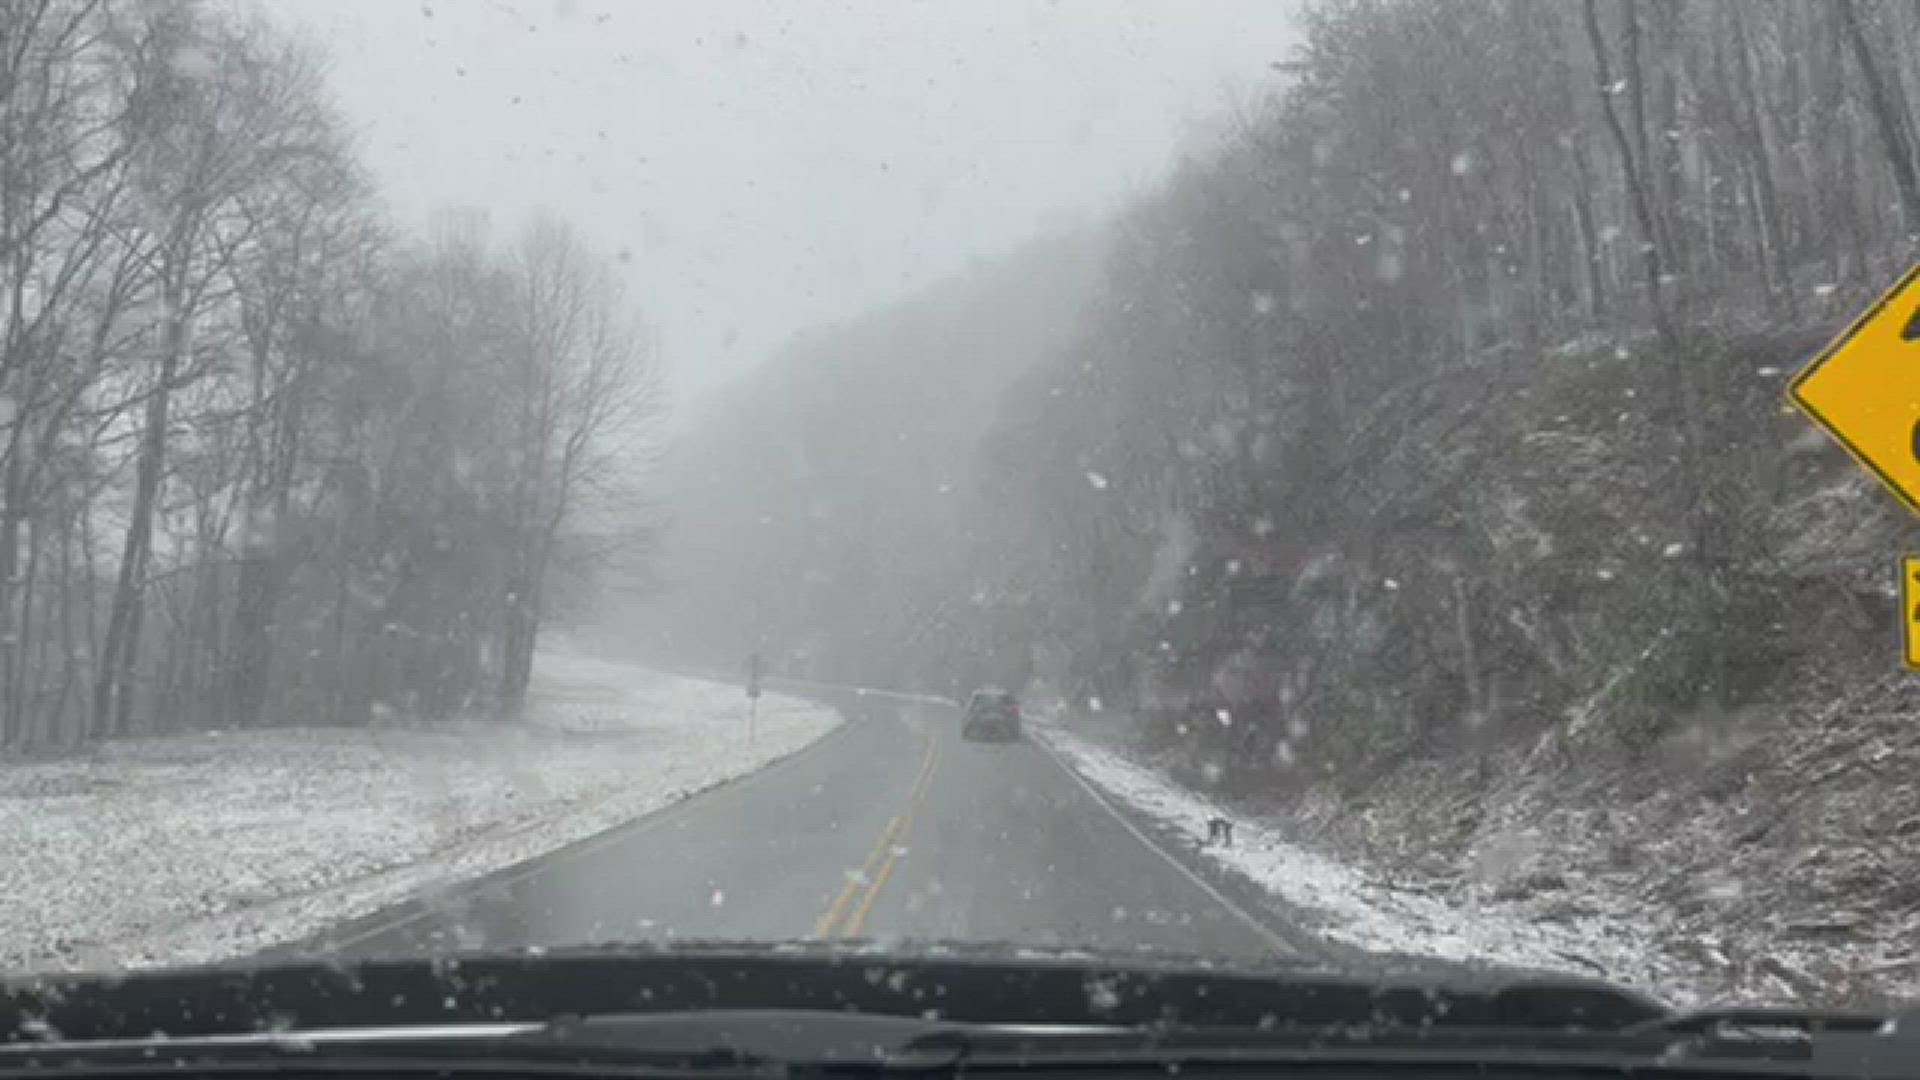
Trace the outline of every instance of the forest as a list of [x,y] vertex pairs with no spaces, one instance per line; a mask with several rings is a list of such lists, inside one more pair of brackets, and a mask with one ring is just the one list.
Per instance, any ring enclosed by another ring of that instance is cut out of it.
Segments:
[[[1079,712],[1148,716],[1165,741],[1220,758],[1228,774],[1263,784],[1305,760],[1352,778],[1437,749],[1568,729],[1631,756],[1684,726],[1766,703],[1821,702],[1897,669],[1892,559],[1912,525],[1784,399],[1786,379],[1911,263],[1920,217],[1913,108],[1920,88],[1920,6],[1893,0],[1321,0],[1304,7],[1298,48],[1277,52],[1267,92],[1243,103],[1157,187],[1096,231],[1100,259],[1067,270],[1020,251],[980,271],[1023,297],[1050,281],[1054,301],[1042,315],[979,325],[979,273],[795,345],[781,386],[744,384],[671,468],[682,479],[752,462],[785,479],[756,493],[730,565],[775,567],[747,601],[712,587],[721,571],[680,568],[668,584],[708,614],[711,634],[669,644],[720,668],[758,647],[799,673],[952,692],[986,681],[1018,686]],[[940,405],[958,384],[995,405],[960,418]],[[685,530],[720,520],[699,492],[679,514]],[[923,446],[936,428],[944,455],[889,454],[875,447]],[[919,539],[865,548],[840,537]]]
[[389,221],[325,89],[319,50],[262,20],[195,3],[8,0],[0,18],[0,753],[57,749],[104,737],[267,725],[362,725],[388,715],[513,714],[525,698],[539,629],[596,566],[637,556],[651,534],[633,516],[660,390],[648,337],[608,260],[562,220],[542,216],[498,236],[481,213],[448,212],[417,233]]
[[323,56],[265,23],[186,3],[17,0],[0,15],[0,748],[27,750],[189,726],[368,722],[385,715],[513,714],[526,694],[540,627],[609,564],[637,565],[662,542],[661,599],[631,626],[662,656],[732,673],[756,650],[793,674],[954,692],[984,681],[1026,686],[1083,710],[1137,713],[1261,776],[1307,752],[1328,763],[1385,764],[1434,746],[1575,725],[1642,748],[1690,718],[1825,695],[1891,662],[1890,555],[1913,530],[1782,398],[1790,373],[1911,262],[1920,209],[1915,123],[1920,7],[1893,0],[1323,0],[1303,6],[1298,44],[1156,185],[1113,218],[1061,228],[884,309],[807,332],[756,376],[712,400],[665,456],[666,518],[641,486],[664,447],[658,361],[613,263],[557,217],[496,229],[479,213],[448,212],[421,230],[391,222],[325,93]]

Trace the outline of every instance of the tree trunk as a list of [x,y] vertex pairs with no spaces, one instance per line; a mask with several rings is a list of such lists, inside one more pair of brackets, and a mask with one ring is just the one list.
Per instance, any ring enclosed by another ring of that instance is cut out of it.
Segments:
[[1668,214],[1653,166],[1654,158],[1649,146],[1646,113],[1646,95],[1638,0],[1620,0],[1622,17],[1623,41],[1622,63],[1625,70],[1634,157],[1646,188],[1645,195],[1649,207],[1653,238],[1663,252],[1670,249],[1667,224]]
[[[70,731],[64,726],[75,684],[83,684],[80,636],[75,615],[79,607],[72,595],[75,580],[73,552],[86,539],[79,519],[83,514],[62,510],[59,543],[59,567],[60,579],[59,612],[62,664],[61,681],[35,739],[41,744],[61,746],[73,741],[79,731]],[[91,596],[92,579],[84,575],[82,588]]]
[[1524,308],[1522,315],[1524,342],[1530,352],[1538,352],[1543,346],[1551,317],[1558,314],[1551,305],[1553,290],[1549,285],[1546,264],[1545,214],[1542,210],[1543,199],[1532,154],[1524,151],[1521,156],[1523,182],[1526,195],[1523,217],[1525,281],[1520,291]]
[[170,314],[158,378],[148,400],[137,463],[135,492],[95,684],[92,720],[95,735],[122,735],[130,729],[133,691],[144,615],[145,578],[150,554],[154,511],[164,470],[171,390],[186,339],[185,315],[179,314],[180,289],[170,289],[166,309]]
[[1786,249],[1780,206],[1773,174],[1771,148],[1767,134],[1767,119],[1761,107],[1762,88],[1754,76],[1745,17],[1738,4],[1724,9],[1731,21],[1733,62],[1739,88],[1736,95],[1744,104],[1741,139],[1752,169],[1756,207],[1760,224],[1766,289],[1775,302],[1784,304],[1783,314],[1790,320],[1796,313],[1791,281],[1790,254]]
[[1721,591],[1711,520],[1710,493],[1705,485],[1703,456],[1706,445],[1703,417],[1694,381],[1673,325],[1666,312],[1661,289],[1662,267],[1661,254],[1646,196],[1642,163],[1635,159],[1632,146],[1614,108],[1609,53],[1598,21],[1595,0],[1584,0],[1585,25],[1594,56],[1603,117],[1613,137],[1621,161],[1623,176],[1641,235],[1642,265],[1647,278],[1654,324],[1661,351],[1665,354],[1675,402],[1681,412],[1681,470],[1687,494],[1685,520],[1698,573],[1692,592],[1693,633],[1704,635],[1708,656],[1703,697],[1716,708],[1723,703],[1726,660],[1717,616]]
[[1489,718],[1486,712],[1479,667],[1479,658],[1473,633],[1468,589],[1460,573],[1452,575],[1451,586],[1455,619],[1455,630],[1461,654],[1463,681],[1468,701],[1469,723],[1474,724]]
[[539,618],[538,571],[532,571],[511,581],[505,601],[503,659],[499,699],[500,713],[509,716],[518,715],[524,707],[530,683],[532,661],[537,638]]
[[1910,235],[1920,228],[1920,179],[1916,175],[1911,151],[1897,111],[1859,19],[1854,0],[1834,0],[1842,27],[1867,91],[1869,105],[1901,199],[1904,229]]
[[238,566],[233,624],[234,654],[224,694],[226,723],[234,726],[251,727],[259,723],[264,706],[271,673],[272,647],[272,616],[277,599],[278,571],[273,554],[266,552],[250,552]]
[[[281,454],[268,481],[272,489],[268,505],[250,509],[245,541],[247,552],[239,567],[233,623],[234,654],[224,695],[229,722],[241,726],[259,725],[271,685],[276,636],[276,615],[287,572],[281,549],[284,539],[280,532],[291,515],[292,460],[298,453],[297,435],[290,431],[285,439],[275,440]],[[262,543],[256,534],[259,515],[267,514],[272,524],[272,534]],[[297,409],[286,422],[297,425]]]
[[19,563],[19,541],[24,510],[24,495],[20,448],[26,441],[20,435],[25,426],[25,416],[15,418],[3,470],[0,474],[0,748],[11,746],[19,736],[25,715],[23,692],[24,679],[20,637],[26,614],[15,584]]
[[[1666,311],[1663,290],[1663,270],[1657,229],[1654,221],[1640,161],[1636,158],[1632,142],[1623,126],[1613,102],[1614,81],[1607,48],[1599,24],[1594,0],[1585,0],[1584,11],[1588,35],[1594,54],[1603,119],[1616,145],[1631,206],[1641,235],[1641,261],[1648,289],[1654,326],[1664,347],[1671,348],[1676,338]],[[1629,72],[1629,79],[1637,79],[1638,72]]]
[[1659,44],[1664,58],[1654,84],[1653,155],[1648,164],[1653,177],[1656,202],[1661,212],[1663,249],[1671,266],[1683,273],[1696,273],[1693,237],[1685,227],[1680,204],[1685,190],[1685,172],[1678,135],[1680,94],[1677,57],[1682,39],[1681,3],[1671,0],[1653,6],[1654,38]]
[[1605,278],[1602,265],[1603,258],[1593,206],[1591,172],[1584,148],[1575,135],[1575,143],[1570,152],[1576,176],[1576,184],[1572,199],[1576,227],[1579,235],[1587,297],[1589,319],[1597,324],[1605,319],[1609,311]]
[[[356,462],[335,467],[338,502],[332,546],[335,556],[333,571],[334,592],[330,622],[333,662],[328,682],[332,692],[331,721],[341,726],[364,727],[371,721],[373,699],[372,656],[363,636],[352,633],[352,617],[355,540],[366,520],[373,516],[374,497],[370,469]],[[359,432],[348,430],[348,445],[353,445]]]
[[37,623],[35,609],[44,539],[36,532],[26,545],[25,565],[16,588],[18,612],[18,619],[14,629],[16,654],[19,660],[19,684],[15,697],[19,711],[13,723],[15,742],[29,741],[21,737],[28,729],[32,717],[40,708],[40,674],[44,669],[35,657]]

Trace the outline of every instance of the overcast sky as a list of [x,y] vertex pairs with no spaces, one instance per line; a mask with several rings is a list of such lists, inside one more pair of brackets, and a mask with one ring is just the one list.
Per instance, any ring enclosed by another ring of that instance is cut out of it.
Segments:
[[765,358],[794,332],[880,303],[1018,241],[1057,220],[1098,218],[1163,176],[1181,150],[1198,144],[1238,100],[1260,92],[1293,42],[1289,0],[950,0],[944,3],[717,0],[600,3],[573,0],[255,0],[281,19],[308,26],[333,53],[335,91],[398,218],[416,223],[441,206],[484,207],[503,228],[542,205],[580,224],[600,247],[625,259],[633,293],[660,334],[677,397],[684,401]]

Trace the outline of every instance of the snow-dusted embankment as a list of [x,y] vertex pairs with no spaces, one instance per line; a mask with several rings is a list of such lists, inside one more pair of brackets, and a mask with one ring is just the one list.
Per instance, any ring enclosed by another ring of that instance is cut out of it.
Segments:
[[840,721],[827,707],[775,694],[762,699],[752,740],[741,689],[557,652],[540,656],[526,722],[393,723],[365,730],[299,729],[207,734],[106,744],[78,759],[0,767],[0,969],[73,965],[90,968],[221,959],[308,937],[336,923],[546,852],[788,755],[822,736]]
[[[1888,852],[1913,834],[1910,785],[1901,786],[1920,757],[1911,704],[1900,700],[1850,718],[1840,713],[1766,734],[1714,768],[1699,768],[1700,784],[1722,784],[1729,768],[1740,770],[1741,795],[1711,797],[1668,780],[1649,797],[1606,772],[1530,774],[1523,762],[1485,793],[1466,794],[1467,776],[1404,770],[1362,806],[1306,802],[1292,814],[1234,812],[1090,733],[1035,727],[1075,769],[1119,802],[1162,825],[1186,858],[1208,860],[1261,886],[1294,924],[1325,939],[1369,951],[1562,970],[1630,984],[1678,1006],[1727,1001],[1877,1008],[1920,999],[1920,925]],[[1235,821],[1233,848],[1200,847],[1208,817]],[[1331,831],[1328,819],[1345,812],[1359,816]]]
[[[1499,905],[1461,904],[1388,884],[1354,867],[1291,841],[1270,824],[1232,812],[1147,767],[1056,726],[1036,727],[1036,733],[1077,771],[1113,799],[1182,835],[1195,838],[1181,854],[1214,862],[1253,881],[1274,897],[1307,932],[1366,952],[1509,965],[1606,977],[1659,992],[1667,998],[1693,998],[1694,991],[1671,966],[1657,964],[1645,939],[1651,912],[1591,910],[1550,922],[1517,917]],[[1209,817],[1234,821],[1232,847],[1200,845]]]

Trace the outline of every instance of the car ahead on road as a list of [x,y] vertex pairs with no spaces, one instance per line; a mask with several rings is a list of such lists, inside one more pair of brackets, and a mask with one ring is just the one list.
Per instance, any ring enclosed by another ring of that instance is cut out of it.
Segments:
[[1020,738],[1022,730],[1022,717],[1017,700],[1011,692],[994,688],[980,688],[972,694],[965,705],[963,719],[963,738],[973,742],[988,739],[1003,741],[1014,741]]
[[13,1080],[126,1080],[149,1078],[440,1080],[858,1077],[1070,1077],[1501,1078],[1505,1080],[1913,1076],[1920,1063],[1920,1031],[1877,1014],[1768,1009],[1675,1012],[1637,993],[1575,976],[1383,967],[1337,971],[1305,964],[1242,964],[1025,949],[1017,956],[961,943],[925,951],[843,952],[824,942],[786,946],[688,946],[116,974],[103,977],[51,975],[0,983],[0,1076]]

